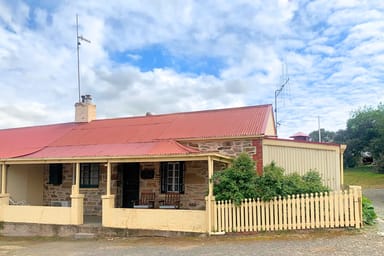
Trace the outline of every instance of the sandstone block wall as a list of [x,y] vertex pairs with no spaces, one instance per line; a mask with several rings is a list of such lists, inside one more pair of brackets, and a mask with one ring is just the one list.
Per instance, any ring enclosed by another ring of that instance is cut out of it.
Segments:
[[[208,165],[207,161],[187,161],[185,168],[185,193],[181,195],[181,208],[186,209],[205,209],[205,197],[208,193]],[[235,156],[243,152],[247,152],[253,159],[257,160],[262,159],[261,149],[261,144],[251,140],[236,140],[232,141],[212,141],[188,142],[183,144],[194,147],[204,152],[217,152],[224,155]],[[47,164],[44,174],[45,181],[43,199],[45,205],[50,205],[51,201],[70,201],[71,189],[73,182],[73,176],[74,164],[65,164],[63,170],[63,181],[61,185],[56,186],[48,183],[49,177],[49,167]],[[85,195],[84,202],[84,215],[96,215],[100,216],[102,207],[101,196],[106,194],[107,171],[105,164],[100,164],[99,188],[84,188],[80,189],[80,193]],[[157,202],[164,198],[164,194],[160,194],[160,185],[161,181],[160,174],[160,162],[150,162],[148,163],[141,163],[140,168],[142,170],[150,169],[154,170],[154,177],[150,179],[144,179],[140,177],[140,192],[155,192],[157,197]],[[116,195],[115,207],[122,207],[122,174],[118,170],[118,164],[112,164],[111,191],[112,194]],[[215,162],[214,169],[216,171],[226,168],[225,164]]]

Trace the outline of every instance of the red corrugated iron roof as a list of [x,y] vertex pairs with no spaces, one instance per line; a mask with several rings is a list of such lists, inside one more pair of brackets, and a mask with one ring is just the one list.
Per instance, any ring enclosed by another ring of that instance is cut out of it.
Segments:
[[152,142],[143,142],[119,144],[109,144],[87,145],[58,146],[60,147],[53,146],[49,146],[41,150],[30,155],[26,155],[25,158],[31,159],[38,158],[61,158],[84,157],[102,157],[125,156],[135,156],[158,155],[177,155],[193,153],[198,153],[199,151],[195,149],[182,145],[174,141],[156,141]]
[[67,123],[63,124],[60,124],[41,126],[30,127],[0,130],[0,158],[8,158],[17,157],[32,153],[42,149],[73,129],[73,128],[79,124],[71,123]]
[[157,140],[176,140],[187,139],[250,136],[258,136],[264,134],[268,119],[272,110],[271,105],[264,105],[260,106],[248,107],[204,111],[180,113],[161,115],[154,115],[138,117],[98,120],[91,122],[86,125],[79,126],[73,129],[72,132],[67,134],[52,144],[57,146],[70,145],[107,144],[116,143],[143,142]]
[[86,123],[71,123],[46,126],[40,126],[14,129],[0,130],[0,158],[7,158],[18,157],[29,154],[34,157],[47,158],[51,157],[82,156],[108,156],[154,154],[181,154],[192,153],[190,148],[179,149],[181,145],[174,141],[186,139],[199,139],[248,136],[259,136],[265,134],[268,121],[272,114],[272,105],[261,105],[257,106],[179,113],[99,120]]

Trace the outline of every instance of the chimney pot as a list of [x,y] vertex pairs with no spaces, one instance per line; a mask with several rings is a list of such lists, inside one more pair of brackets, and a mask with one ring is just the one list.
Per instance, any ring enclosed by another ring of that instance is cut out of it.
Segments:
[[82,95],[81,98],[81,102],[75,104],[75,122],[89,122],[96,119],[96,105],[92,103],[92,99],[91,95]]

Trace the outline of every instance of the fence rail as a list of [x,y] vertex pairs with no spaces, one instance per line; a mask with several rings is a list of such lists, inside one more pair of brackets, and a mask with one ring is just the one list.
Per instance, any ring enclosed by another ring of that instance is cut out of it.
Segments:
[[213,230],[216,232],[249,232],[283,230],[327,228],[352,227],[359,228],[362,226],[361,187],[355,186],[351,186],[346,190],[324,193],[293,195],[286,198],[277,197],[270,201],[265,202],[258,199],[246,199],[238,206],[229,201],[217,201],[213,207]]

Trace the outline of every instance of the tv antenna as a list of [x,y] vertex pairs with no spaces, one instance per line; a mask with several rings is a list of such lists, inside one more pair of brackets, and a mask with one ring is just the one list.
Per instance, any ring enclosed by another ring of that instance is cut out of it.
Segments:
[[88,43],[91,43],[91,41],[85,38],[81,35],[79,35],[79,34],[78,15],[76,13],[76,23],[77,41],[77,71],[78,89],[78,96],[79,104],[81,101],[81,91],[80,74],[80,60],[79,51],[81,43],[80,41],[84,41]]
[[274,108],[275,114],[275,123],[276,133],[277,131],[278,126],[280,126],[280,122],[278,120],[278,109],[277,102],[278,97],[284,88],[285,86],[289,81],[289,77],[286,77],[286,75],[287,71],[284,68],[284,63],[282,66],[282,82],[279,88],[280,89],[275,90],[275,99],[274,97],[275,103],[275,110]]

